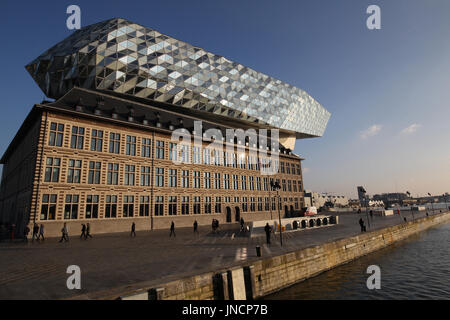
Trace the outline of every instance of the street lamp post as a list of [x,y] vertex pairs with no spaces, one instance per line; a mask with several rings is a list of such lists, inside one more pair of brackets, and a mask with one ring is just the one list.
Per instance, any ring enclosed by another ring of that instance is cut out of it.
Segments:
[[[410,207],[413,220],[415,220],[413,210],[411,205],[410,203]],[[410,195],[411,195],[409,191],[406,191],[406,193],[410,199]]]
[[280,211],[281,203],[281,197],[278,190],[281,189],[279,182],[275,182],[275,184],[272,180],[270,183],[271,187],[272,190],[277,192],[278,202],[278,211],[279,219],[280,237],[280,243],[281,247],[283,245],[282,238],[282,234],[281,215]]

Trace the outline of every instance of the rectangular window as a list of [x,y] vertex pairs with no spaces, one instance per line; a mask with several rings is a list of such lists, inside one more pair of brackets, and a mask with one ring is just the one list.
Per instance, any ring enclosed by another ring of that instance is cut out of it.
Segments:
[[77,219],[78,217],[79,196],[80,195],[73,195],[67,194],[66,197],[65,202],[64,219]]
[[215,197],[215,213],[221,213],[222,203],[222,198],[220,197]]
[[116,218],[117,214],[117,196],[115,195],[107,195],[106,198],[105,214],[105,218]]
[[298,192],[302,192],[302,187],[301,180],[298,180]]
[[193,187],[196,188],[201,188],[200,183],[200,171],[194,171],[193,174],[193,185],[194,183]]
[[262,206],[263,208],[262,201],[262,197],[258,197],[258,209],[256,210],[261,211],[263,210]]
[[175,196],[169,196],[169,215],[177,215],[177,197]]
[[177,188],[177,169],[169,169],[169,187],[175,188],[176,186]]
[[249,190],[255,190],[254,179],[254,177],[253,176],[249,176]]
[[108,163],[107,183],[109,185],[118,185],[119,168],[119,164],[115,163]]
[[189,146],[187,145],[181,145],[180,148],[180,152],[181,162],[186,164],[190,163],[189,154]]
[[164,159],[164,141],[156,141],[156,159]]
[[77,160],[69,159],[68,173],[67,176],[67,183],[80,183],[81,173],[82,160]]
[[246,176],[241,176],[241,190],[245,190],[247,189]]
[[162,196],[156,196],[155,199],[155,216],[163,216],[164,214],[164,197]]
[[207,214],[211,214],[212,205],[211,204],[211,197],[204,197],[204,204],[205,212],[203,213]]
[[49,144],[51,146],[56,146],[61,147],[63,142],[64,124],[60,124],[53,122],[52,121],[50,125]]
[[164,185],[164,168],[156,168],[155,173],[155,186],[158,187],[163,187]]
[[134,186],[135,182],[135,165],[125,165],[125,172],[124,181],[124,185],[127,185]]
[[141,156],[143,157],[150,158],[151,156],[151,139],[146,138],[142,138],[141,151]]
[[285,163],[284,162],[280,162],[280,172],[284,174],[285,172]]
[[269,182],[268,178],[263,178],[264,191],[268,191],[269,189]]
[[291,180],[288,180],[288,192],[292,192],[292,185]]
[[220,173],[214,173],[214,188],[217,189],[221,189]]
[[261,191],[261,177],[257,177],[256,179],[257,183],[256,181],[256,186],[258,191]]
[[243,212],[247,212],[248,210],[248,199],[247,197],[243,197],[242,200],[242,210]]
[[211,163],[211,150],[209,148],[205,148],[204,150],[203,148],[203,164],[210,165]]
[[57,195],[55,194],[44,194],[42,197],[42,204],[41,209],[40,220],[55,220],[56,215]]
[[200,197],[198,196],[194,196],[193,211],[194,214],[201,214],[201,206]]
[[293,185],[293,192],[297,192],[297,182],[294,180],[292,181]]
[[286,192],[286,180],[284,179],[282,179],[282,191],[285,192]]
[[123,217],[133,217],[134,215],[134,196],[128,195],[124,195],[123,198]]
[[204,188],[207,189],[211,189],[211,174],[208,172],[204,172]]
[[290,163],[286,163],[286,174],[290,174],[291,173],[290,168]]
[[224,174],[224,189],[230,189],[230,175],[228,174]]
[[182,187],[185,188],[189,188],[189,171],[187,170],[182,170]]
[[269,211],[270,207],[270,202],[269,197],[265,197],[265,211]]
[[90,161],[89,165],[88,184],[100,184],[101,172],[101,162],[98,162]]
[[169,160],[177,161],[178,157],[177,156],[177,144],[173,143],[169,143]]
[[143,186],[150,186],[151,176],[151,167],[149,166],[141,166],[141,170],[140,185]]
[[238,177],[237,175],[233,175],[233,190],[238,190]]
[[140,203],[139,212],[139,216],[143,217],[144,216],[149,216],[150,212],[150,197],[148,196],[140,196]]
[[192,150],[193,150],[193,162],[194,164],[198,164],[202,163],[200,161],[200,148],[194,146]]
[[86,130],[82,127],[73,126],[72,128],[71,147],[71,148],[76,149],[83,149],[84,141],[84,130]]
[[126,155],[135,156],[136,154],[136,137],[134,136],[128,136],[127,134],[126,139]]
[[48,157],[46,161],[46,167],[44,181],[47,182],[57,182],[59,181],[59,177],[61,161],[60,158],[58,158]]
[[92,129],[91,132],[91,151],[96,151],[100,152],[102,151],[103,143],[103,131],[101,130]]
[[112,133],[111,131],[110,135],[109,144],[109,153],[113,153],[118,154],[120,153],[120,134],[118,133]]
[[94,218],[94,219],[98,218],[98,210],[99,196],[97,195],[87,195],[86,203],[86,207],[85,218],[88,219]]
[[189,196],[182,196],[182,208],[181,206],[182,212],[181,210],[182,215],[189,215]]

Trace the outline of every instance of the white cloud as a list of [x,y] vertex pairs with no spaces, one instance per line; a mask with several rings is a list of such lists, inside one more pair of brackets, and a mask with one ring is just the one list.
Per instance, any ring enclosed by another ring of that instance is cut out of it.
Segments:
[[413,124],[406,128],[401,131],[402,134],[407,135],[412,134],[418,130],[422,125],[414,123],[415,124]]
[[377,135],[380,131],[382,127],[381,125],[375,124],[360,133],[360,137],[363,139],[365,139],[369,137]]

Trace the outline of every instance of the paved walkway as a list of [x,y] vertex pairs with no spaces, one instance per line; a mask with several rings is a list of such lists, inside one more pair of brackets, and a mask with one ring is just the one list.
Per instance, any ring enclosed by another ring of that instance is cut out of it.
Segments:
[[[57,239],[48,239],[42,242],[14,243],[0,242],[0,299],[55,299],[77,297],[98,297],[115,288],[137,285],[142,282],[151,283],[159,283],[177,279],[182,277],[220,269],[257,259],[255,245],[261,245],[263,257],[273,256],[330,241],[359,234],[360,230],[358,223],[359,215],[354,213],[339,213],[339,225],[315,229],[308,229],[295,232],[283,233],[283,248],[280,245],[278,237],[272,239],[272,245],[266,246],[264,237],[252,238],[239,234],[237,224],[222,226],[219,232],[212,234],[210,227],[199,227],[200,235],[195,237],[191,229],[176,229],[176,238],[169,238],[169,230],[160,230],[144,232],[137,232],[137,237],[131,239],[128,234],[119,234],[93,235],[93,239],[81,240],[75,235],[71,235],[69,243],[58,243]],[[81,269],[81,290],[68,290],[66,286],[67,277],[66,270],[69,265],[78,265]],[[386,217],[374,216],[369,231],[404,222],[398,215]],[[415,213],[416,218],[425,216],[425,213]],[[410,221],[412,216],[403,214]],[[366,215],[362,214],[363,219],[366,220]],[[235,238],[230,237],[235,232]]]

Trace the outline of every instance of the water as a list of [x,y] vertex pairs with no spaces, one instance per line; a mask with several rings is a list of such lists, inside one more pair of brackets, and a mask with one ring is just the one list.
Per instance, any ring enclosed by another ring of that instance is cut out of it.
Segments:
[[[265,298],[282,300],[293,299],[389,299],[450,299],[450,224],[445,224],[428,230],[413,236],[392,246],[378,251],[347,264],[336,268],[276,293]],[[368,265],[378,265],[381,270],[381,290],[369,290],[366,285],[367,278],[371,275],[366,272]]]

